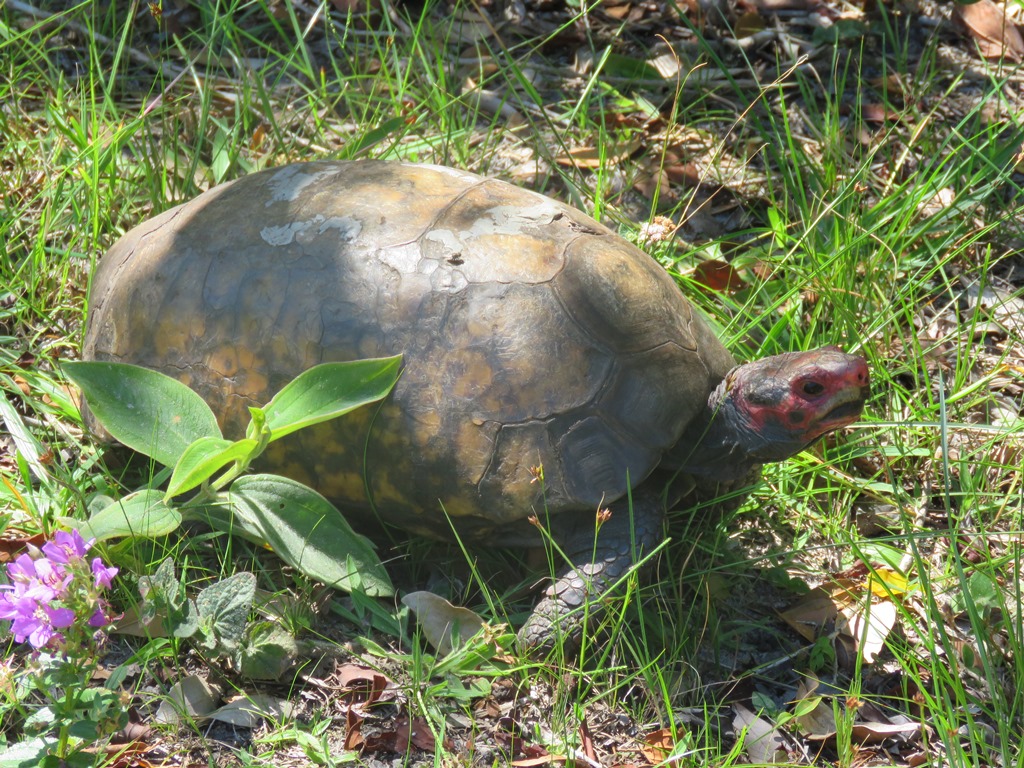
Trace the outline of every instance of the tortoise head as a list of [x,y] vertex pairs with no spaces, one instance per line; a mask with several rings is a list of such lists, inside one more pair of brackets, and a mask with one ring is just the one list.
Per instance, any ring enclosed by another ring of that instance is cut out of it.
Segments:
[[730,372],[709,399],[713,427],[708,438],[718,434],[756,462],[780,461],[796,454],[829,432],[856,421],[861,414],[869,391],[869,374],[866,362],[861,357],[844,353],[836,347],[825,347],[814,350],[772,356],[738,366]]

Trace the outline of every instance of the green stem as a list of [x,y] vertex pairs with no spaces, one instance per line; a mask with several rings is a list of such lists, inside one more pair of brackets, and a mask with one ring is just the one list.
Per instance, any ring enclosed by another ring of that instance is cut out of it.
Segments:
[[69,725],[65,723],[59,727],[59,733],[57,749],[57,757],[63,759],[67,757],[68,753],[68,746],[70,737],[69,732]]

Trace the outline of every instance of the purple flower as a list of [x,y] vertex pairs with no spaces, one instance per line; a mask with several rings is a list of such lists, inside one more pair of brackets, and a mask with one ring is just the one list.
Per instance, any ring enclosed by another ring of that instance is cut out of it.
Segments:
[[12,614],[4,617],[12,619],[12,631],[17,642],[28,641],[36,650],[45,647],[56,634],[53,630],[69,627],[74,621],[74,613],[68,609],[55,609],[41,605],[32,600],[25,599],[14,604]]
[[73,610],[66,608],[56,608],[44,606],[43,610],[47,616],[51,625],[55,628],[66,628],[72,625],[75,620],[75,615]]
[[[86,542],[77,531],[65,532],[61,531],[40,549],[31,548],[6,566],[11,584],[0,585],[0,620],[12,621],[11,628],[17,642],[29,642],[34,648],[78,646],[92,635],[83,634],[82,627],[75,629],[76,616],[89,617],[88,624],[95,629],[110,624],[106,603],[101,596],[102,590],[110,587],[119,569],[105,566],[99,557],[87,562],[85,555],[94,540]],[[70,630],[66,635],[59,630]]]
[[112,584],[112,579],[118,572],[118,568],[114,567],[105,567],[101,559],[97,557],[92,560],[91,564],[91,568],[94,578],[94,585],[97,589],[104,588],[109,588]]
[[27,583],[36,578],[36,561],[27,554],[23,553],[7,566],[8,573],[10,577],[15,584],[22,583]]
[[94,540],[85,543],[77,529],[70,532],[59,531],[54,535],[54,539],[43,546],[42,550],[49,560],[55,563],[67,564],[74,559],[82,559]]
[[68,586],[73,579],[73,575],[67,571],[62,563],[54,563],[44,557],[34,561],[35,569],[35,578],[41,586],[51,589],[57,597],[62,596],[66,591]]

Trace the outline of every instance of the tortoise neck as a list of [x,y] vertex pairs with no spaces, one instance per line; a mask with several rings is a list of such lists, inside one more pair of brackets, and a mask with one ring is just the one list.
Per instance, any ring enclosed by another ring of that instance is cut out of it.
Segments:
[[744,437],[749,427],[741,417],[731,397],[725,379],[709,396],[707,405],[688,425],[677,443],[664,454],[661,466],[667,469],[681,471],[690,475],[707,477],[723,483],[745,477],[764,462],[751,456],[748,449],[744,444]]

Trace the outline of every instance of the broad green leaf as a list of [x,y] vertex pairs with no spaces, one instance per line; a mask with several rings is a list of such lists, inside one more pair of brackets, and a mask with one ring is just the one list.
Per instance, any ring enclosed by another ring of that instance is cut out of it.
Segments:
[[222,436],[214,414],[200,396],[181,383],[161,373],[137,366],[121,363],[82,361],[65,363],[64,370],[68,377],[80,387],[96,419],[115,439],[134,450],[151,457],[165,466],[173,467],[190,444],[201,437]]
[[234,652],[244,636],[247,619],[251,609],[256,587],[256,576],[249,572],[239,572],[205,588],[197,595],[195,603],[199,613],[201,627],[205,630],[207,648],[221,652]]
[[298,644],[292,635],[282,627],[270,622],[258,622],[249,625],[246,630],[246,638],[236,654],[237,667],[243,675],[251,679],[278,680],[287,671],[298,654]]
[[164,503],[162,491],[152,489],[145,489],[131,494],[123,499],[112,503],[92,516],[87,522],[82,525],[80,530],[84,538],[94,538],[100,541],[112,538],[130,536],[151,538],[165,535],[177,529],[181,521],[181,515],[177,510]]
[[36,738],[18,742],[0,750],[0,768],[38,768],[45,757],[53,751],[57,745],[56,739]]
[[301,428],[323,422],[385,397],[396,382],[400,370],[401,356],[394,357],[321,364],[303,372],[276,394],[264,409],[272,440],[276,440]]
[[201,437],[188,447],[178,460],[164,497],[164,501],[170,501],[173,497],[194,489],[209,479],[225,466],[250,457],[258,445],[257,440],[247,439],[232,441],[219,437]]
[[206,519],[217,528],[240,535],[259,544],[269,546],[279,557],[311,578],[336,588],[349,591],[358,587],[371,596],[393,595],[393,587],[370,541],[353,531],[339,511],[319,493],[297,482],[275,475],[249,475],[237,479],[227,493],[221,494],[222,504],[205,508]]

